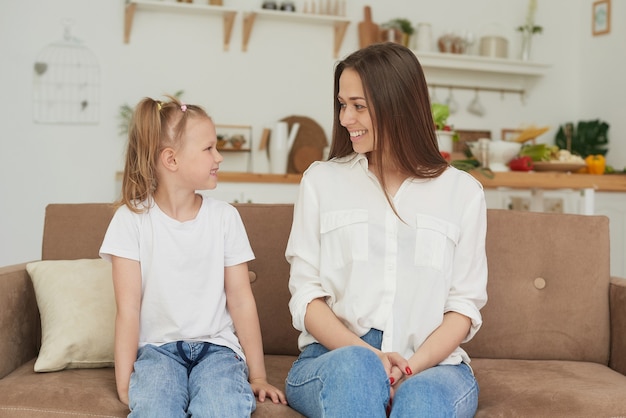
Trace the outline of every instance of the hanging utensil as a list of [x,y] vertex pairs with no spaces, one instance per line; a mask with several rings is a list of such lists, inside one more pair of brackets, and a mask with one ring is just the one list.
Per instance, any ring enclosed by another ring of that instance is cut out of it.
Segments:
[[482,117],[486,112],[484,107],[479,100],[478,89],[476,89],[475,92],[475,97],[470,103],[467,108],[468,112],[474,115]]

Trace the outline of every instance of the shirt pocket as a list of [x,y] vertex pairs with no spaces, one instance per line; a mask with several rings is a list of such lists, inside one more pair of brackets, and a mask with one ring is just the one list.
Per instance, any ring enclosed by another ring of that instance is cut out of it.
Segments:
[[339,268],[349,264],[355,261],[366,261],[368,258],[368,214],[367,210],[343,210],[326,212],[321,215],[320,231],[322,250],[322,264],[326,263],[335,268]]
[[416,241],[414,259],[416,267],[427,267],[439,271],[443,271],[447,263],[451,263],[454,251],[459,239],[460,231],[457,225],[451,223],[439,218],[421,214],[416,214]]

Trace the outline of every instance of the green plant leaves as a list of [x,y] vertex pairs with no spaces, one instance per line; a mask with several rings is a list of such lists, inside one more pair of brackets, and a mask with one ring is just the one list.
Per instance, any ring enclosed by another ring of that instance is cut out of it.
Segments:
[[609,140],[608,136],[609,124],[598,119],[599,120],[579,121],[575,129],[571,123],[560,126],[555,139],[555,144],[562,149],[568,149],[566,130],[569,124],[571,128],[571,152],[584,158],[590,155],[605,155],[608,151],[608,146]]

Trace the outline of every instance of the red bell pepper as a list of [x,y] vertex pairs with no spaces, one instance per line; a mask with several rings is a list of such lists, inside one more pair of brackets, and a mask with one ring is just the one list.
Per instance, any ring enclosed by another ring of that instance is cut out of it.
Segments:
[[532,170],[534,166],[532,158],[529,156],[522,156],[509,161],[509,168],[514,171],[528,171]]

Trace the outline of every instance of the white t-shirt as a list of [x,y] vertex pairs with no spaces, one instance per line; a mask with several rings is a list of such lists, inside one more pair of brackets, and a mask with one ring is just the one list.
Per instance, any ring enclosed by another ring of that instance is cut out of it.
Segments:
[[205,197],[195,219],[182,223],[168,216],[154,203],[147,212],[136,214],[123,205],[116,212],[108,228],[100,250],[100,256],[110,261],[112,255],[138,261],[141,265],[142,291],[139,345],[153,344],[158,345],[180,340],[191,341],[204,341],[229,347],[243,357],[243,353],[234,331],[232,320],[227,310],[224,286],[224,268],[252,260],[254,256],[238,211],[228,203]]
[[[445,312],[456,311],[471,318],[472,325],[467,342],[483,323],[479,310],[486,303],[487,263],[485,251],[486,223],[486,207],[482,185],[469,174],[451,167],[435,179],[406,179],[392,199],[402,221],[393,212],[376,177],[369,171],[367,158],[361,154],[354,154],[340,159],[312,164],[304,174],[300,187],[299,198],[295,206],[293,224],[285,255],[291,266],[289,286],[292,295],[289,305],[295,328],[301,331],[299,342],[300,349],[316,340],[305,330],[304,319],[308,302],[324,296],[335,315],[352,331],[361,337],[372,328],[383,330],[382,351],[397,351],[408,359],[441,322]],[[459,346],[442,364],[457,364],[470,359]]]

